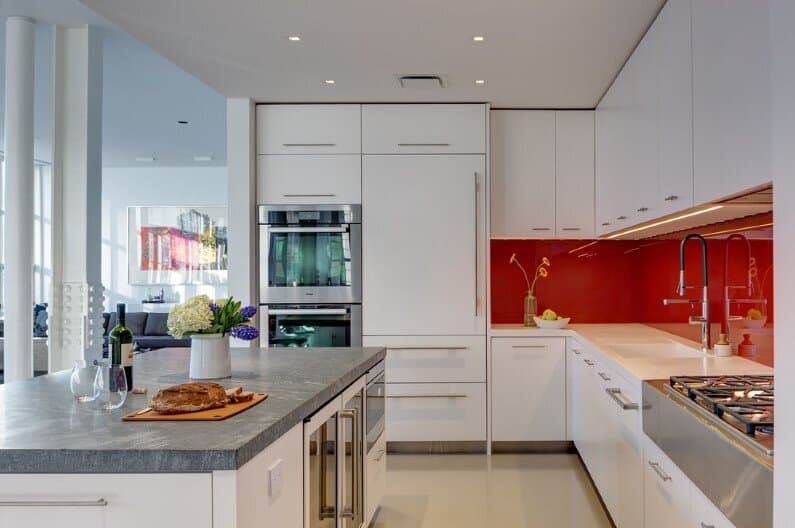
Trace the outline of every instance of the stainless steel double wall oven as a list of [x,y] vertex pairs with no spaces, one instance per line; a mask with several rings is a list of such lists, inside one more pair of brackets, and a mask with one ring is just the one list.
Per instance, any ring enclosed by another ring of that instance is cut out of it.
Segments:
[[269,347],[295,346],[300,347],[347,346],[360,346],[362,341],[362,326],[361,295],[362,273],[361,260],[362,252],[361,205],[262,205],[258,207],[260,291],[262,331],[268,330]]

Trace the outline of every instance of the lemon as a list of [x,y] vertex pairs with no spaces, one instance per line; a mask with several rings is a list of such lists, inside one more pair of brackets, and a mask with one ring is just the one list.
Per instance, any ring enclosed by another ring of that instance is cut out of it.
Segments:
[[556,312],[550,309],[546,309],[543,313],[541,317],[541,319],[545,320],[549,320],[553,321],[558,319],[558,316]]
[[763,315],[760,310],[753,308],[752,308],[748,310],[747,314],[747,318],[753,320],[759,320],[763,319]]

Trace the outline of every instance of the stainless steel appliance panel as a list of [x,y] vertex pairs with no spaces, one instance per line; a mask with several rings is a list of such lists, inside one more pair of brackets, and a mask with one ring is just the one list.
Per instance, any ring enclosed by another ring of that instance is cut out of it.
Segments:
[[688,477],[738,528],[765,528],[773,526],[773,481],[772,458],[767,461],[761,453],[757,454],[721,429],[726,426],[713,420],[720,420],[707,411],[674,398],[688,398],[677,393],[664,393],[666,381],[643,382],[643,430]]
[[367,373],[366,400],[366,417],[365,422],[366,452],[368,456],[380,437],[384,432],[385,428],[385,362],[382,361]]
[[362,345],[362,308],[360,304],[347,305],[343,304],[313,305],[272,305],[263,305],[260,311],[261,329],[268,329],[268,347],[353,347]]

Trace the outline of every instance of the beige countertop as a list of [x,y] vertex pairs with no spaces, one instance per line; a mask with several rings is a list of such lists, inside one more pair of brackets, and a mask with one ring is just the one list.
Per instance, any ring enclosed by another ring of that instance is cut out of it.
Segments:
[[[525,327],[517,324],[491,326],[489,337],[575,337],[582,345],[596,350],[615,363],[623,372],[625,376],[639,380],[665,379],[673,375],[773,375],[773,368],[736,356],[725,357],[705,356],[700,353],[700,344],[643,324],[586,324],[572,325],[562,330],[550,330]],[[650,354],[644,357],[625,357],[616,347],[628,347],[672,342],[693,350],[693,357],[674,356],[663,354]]]

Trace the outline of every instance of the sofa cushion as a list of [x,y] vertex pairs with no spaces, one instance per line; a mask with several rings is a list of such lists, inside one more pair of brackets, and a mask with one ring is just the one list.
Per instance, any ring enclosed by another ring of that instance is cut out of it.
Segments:
[[133,312],[126,315],[125,323],[127,327],[133,334],[133,336],[137,336],[144,335],[148,313],[144,312]]
[[148,336],[165,336],[169,335],[167,325],[168,313],[149,313],[147,319],[145,329],[143,335]]
[[178,339],[168,336],[144,336],[136,339],[135,340],[136,347],[140,349],[154,349],[172,347],[181,347],[183,348],[190,347],[190,339]]

